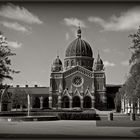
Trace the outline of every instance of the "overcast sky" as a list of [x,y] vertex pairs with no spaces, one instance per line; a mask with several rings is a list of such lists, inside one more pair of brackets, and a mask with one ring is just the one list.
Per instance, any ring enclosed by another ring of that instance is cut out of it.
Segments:
[[6,80],[5,82],[9,84],[13,84],[14,86],[18,84],[22,86],[26,84],[32,86],[36,84],[40,86],[49,86],[49,80],[51,69],[51,65],[53,61],[56,57],[58,52],[60,58],[64,63],[65,51],[67,47],[75,37],[75,33],[77,29],[78,24],[80,23],[82,30],[82,38],[90,44],[92,48],[93,52],[93,56],[96,60],[98,49],[103,62],[104,60],[106,76],[107,84],[122,84],[126,79],[127,74],[129,70],[128,60],[132,54],[128,48],[132,45],[131,40],[127,35],[135,33],[140,24],[140,4],[136,3],[10,3],[8,4],[4,3],[0,3],[0,29],[8,39],[9,45],[12,50],[17,55],[12,57],[12,67],[17,70],[22,71],[18,74],[13,75],[14,80],[12,81]]

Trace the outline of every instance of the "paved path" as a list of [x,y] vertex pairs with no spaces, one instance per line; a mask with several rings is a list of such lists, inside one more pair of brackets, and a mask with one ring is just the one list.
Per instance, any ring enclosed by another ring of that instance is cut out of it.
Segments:
[[96,125],[96,121],[65,121],[61,120],[59,121],[48,121],[42,122],[44,121],[38,122],[6,122],[0,121],[0,137],[6,136],[7,134],[11,136],[16,134],[17,135],[23,135],[21,136],[30,135],[46,135],[47,138],[47,135],[52,136],[59,135],[72,136],[97,137],[130,137],[132,138],[137,137],[139,136],[132,132],[132,130],[139,130],[140,133],[140,127],[97,127]]

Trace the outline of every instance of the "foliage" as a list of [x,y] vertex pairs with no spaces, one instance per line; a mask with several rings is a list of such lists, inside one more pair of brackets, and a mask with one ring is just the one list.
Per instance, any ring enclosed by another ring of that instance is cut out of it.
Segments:
[[27,95],[26,91],[18,88],[16,88],[12,96],[12,106],[16,108],[16,110],[18,106],[23,107],[23,106],[27,106]]
[[[129,47],[130,51],[131,49],[132,55],[129,61],[131,66],[129,73],[129,75],[123,86],[116,95],[115,99],[116,101],[115,103],[117,107],[118,105],[119,104],[122,97],[129,100],[133,101],[135,103],[140,96],[140,26],[136,33],[132,34],[129,35],[130,39],[131,37],[132,43],[132,44],[130,48]],[[119,95],[120,93],[120,97]]]
[[131,65],[131,63],[135,63],[139,61],[140,59],[140,27],[139,27],[136,33],[132,34],[129,35],[129,36],[132,40],[132,46],[130,48],[131,52],[132,50],[132,55],[130,61],[129,61]]
[[1,32],[0,33],[0,86],[3,87],[2,84],[3,80],[9,78],[7,79],[12,79],[11,74],[15,73],[19,73],[19,71],[16,71],[10,68],[11,66],[11,59],[8,57],[15,55],[15,53],[12,53],[11,49],[9,48],[8,43],[6,39],[6,36],[5,38]]

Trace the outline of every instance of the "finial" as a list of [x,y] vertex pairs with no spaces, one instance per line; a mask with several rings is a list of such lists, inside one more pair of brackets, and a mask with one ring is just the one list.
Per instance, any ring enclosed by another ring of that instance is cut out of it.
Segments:
[[79,26],[77,32],[77,37],[80,38],[81,38],[81,32],[80,23],[79,21]]
[[98,58],[100,58],[99,49],[98,51]]
[[59,51],[57,49],[57,58],[59,58]]

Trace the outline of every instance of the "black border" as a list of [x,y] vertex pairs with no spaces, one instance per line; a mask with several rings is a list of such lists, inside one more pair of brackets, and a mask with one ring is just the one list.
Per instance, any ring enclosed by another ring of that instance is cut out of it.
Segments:
[[[88,137],[82,136],[84,137],[80,136],[79,137],[77,136],[66,136],[68,135],[64,136],[50,135],[49,136],[47,135],[41,136],[43,135],[38,135],[34,136],[30,135],[19,135],[21,134],[17,135],[6,134],[2,135],[1,133],[0,138],[0,140],[2,139],[6,140],[10,140],[10,139],[14,140],[15,139],[23,140],[25,139],[30,140],[28,139],[37,140],[43,139],[46,140],[58,140],[56,139],[62,140],[64,139],[73,140],[71,139],[76,140],[88,140],[86,139],[95,140],[122,140],[126,139],[125,140],[129,139],[127,140],[136,140],[140,139],[140,137],[136,137],[132,138],[128,137]],[[29,3],[40,2],[38,3],[42,2],[57,3],[70,3],[68,2],[72,3],[76,2],[77,3],[83,2],[88,3],[92,2],[93,3],[116,3],[114,2],[121,3],[135,3],[140,2],[140,0],[0,0],[0,3],[15,2],[21,3],[25,2],[26,3],[31,2]]]

